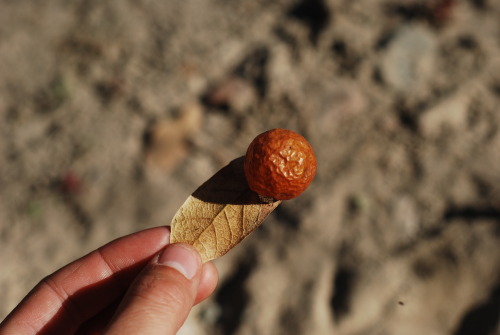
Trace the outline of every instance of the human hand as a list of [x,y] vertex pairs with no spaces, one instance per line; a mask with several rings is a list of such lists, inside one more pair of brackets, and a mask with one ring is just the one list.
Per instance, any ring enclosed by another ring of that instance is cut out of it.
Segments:
[[212,262],[202,263],[199,255],[191,246],[184,244],[169,244],[170,230],[165,227],[158,227],[132,234],[116,240],[67,265],[41,281],[7,317],[0,325],[0,335],[45,334],[175,334],[187,318],[192,306],[207,298],[215,289],[218,279],[217,271]]

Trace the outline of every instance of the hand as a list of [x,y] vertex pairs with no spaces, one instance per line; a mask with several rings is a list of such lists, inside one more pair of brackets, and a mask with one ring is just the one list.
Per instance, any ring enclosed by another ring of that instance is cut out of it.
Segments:
[[64,267],[41,281],[0,325],[0,335],[44,334],[175,334],[186,319],[193,305],[207,298],[214,290],[218,280],[216,268],[211,261],[202,265],[199,254],[190,245],[180,244],[169,244],[170,228],[158,227],[123,237],[108,244]]

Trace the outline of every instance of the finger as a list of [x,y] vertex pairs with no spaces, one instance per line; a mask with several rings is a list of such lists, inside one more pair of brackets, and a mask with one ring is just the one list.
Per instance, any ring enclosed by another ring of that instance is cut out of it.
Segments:
[[75,335],[100,335],[109,323],[111,319],[115,313],[120,303],[121,299],[117,299],[116,301],[112,303],[96,315],[90,319],[81,324],[77,331],[76,330]]
[[126,335],[131,334],[175,334],[186,319],[195,302],[201,277],[202,268],[200,254],[192,247],[185,244],[173,244],[166,247],[159,256],[154,258],[148,267],[140,274],[127,293],[115,317],[105,334],[109,335],[116,334]]
[[212,262],[208,262],[203,264],[202,269],[199,287],[198,288],[198,292],[195,300],[195,304],[197,304],[204,300],[213,293],[217,285],[218,281],[218,274],[217,270],[215,266]]
[[129,285],[150,259],[169,243],[169,229],[165,227],[159,227],[139,232],[116,240],[104,246],[59,270],[42,281],[32,291],[4,321],[0,326],[0,331],[28,334],[70,333],[75,331],[80,323],[88,319],[123,295]]
[[[118,301],[112,304],[93,318],[87,321],[81,325],[76,334],[81,335],[96,334],[100,334],[106,327],[115,313],[120,302]],[[203,264],[201,272],[200,282],[198,286],[198,291],[195,300],[195,304],[197,304],[204,300],[213,293],[217,285],[218,279],[218,273],[216,268],[212,262]]]

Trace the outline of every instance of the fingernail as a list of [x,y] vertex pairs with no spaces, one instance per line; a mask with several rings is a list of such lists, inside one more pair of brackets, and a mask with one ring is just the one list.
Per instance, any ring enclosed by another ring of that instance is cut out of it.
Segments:
[[198,270],[200,266],[200,257],[195,250],[187,246],[180,244],[171,244],[166,247],[161,253],[158,259],[158,264],[167,266],[173,268],[181,273],[185,277],[190,280],[194,277]]

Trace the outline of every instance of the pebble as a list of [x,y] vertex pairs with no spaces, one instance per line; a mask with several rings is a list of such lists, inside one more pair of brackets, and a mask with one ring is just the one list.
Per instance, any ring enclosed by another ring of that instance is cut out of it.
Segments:
[[465,94],[457,94],[443,100],[423,113],[419,120],[419,128],[423,136],[427,138],[436,138],[445,129],[452,129],[456,130],[461,129],[467,125],[467,114],[469,102],[469,96]]
[[243,112],[256,102],[257,98],[257,93],[255,88],[251,83],[244,79],[236,77],[230,77],[223,82],[210,92],[207,97],[207,101],[212,105],[220,107],[228,107],[234,111],[239,113]]
[[423,84],[434,74],[436,57],[437,45],[436,37],[427,27],[416,25],[405,25],[398,30],[389,46],[386,54],[383,58],[381,65],[381,70],[384,80],[395,90],[400,93],[410,93],[419,86]]
[[394,205],[393,214],[393,218],[403,236],[409,239],[413,239],[417,234],[420,228],[418,210],[414,200],[410,196],[406,195],[402,195],[401,197],[397,198]]

